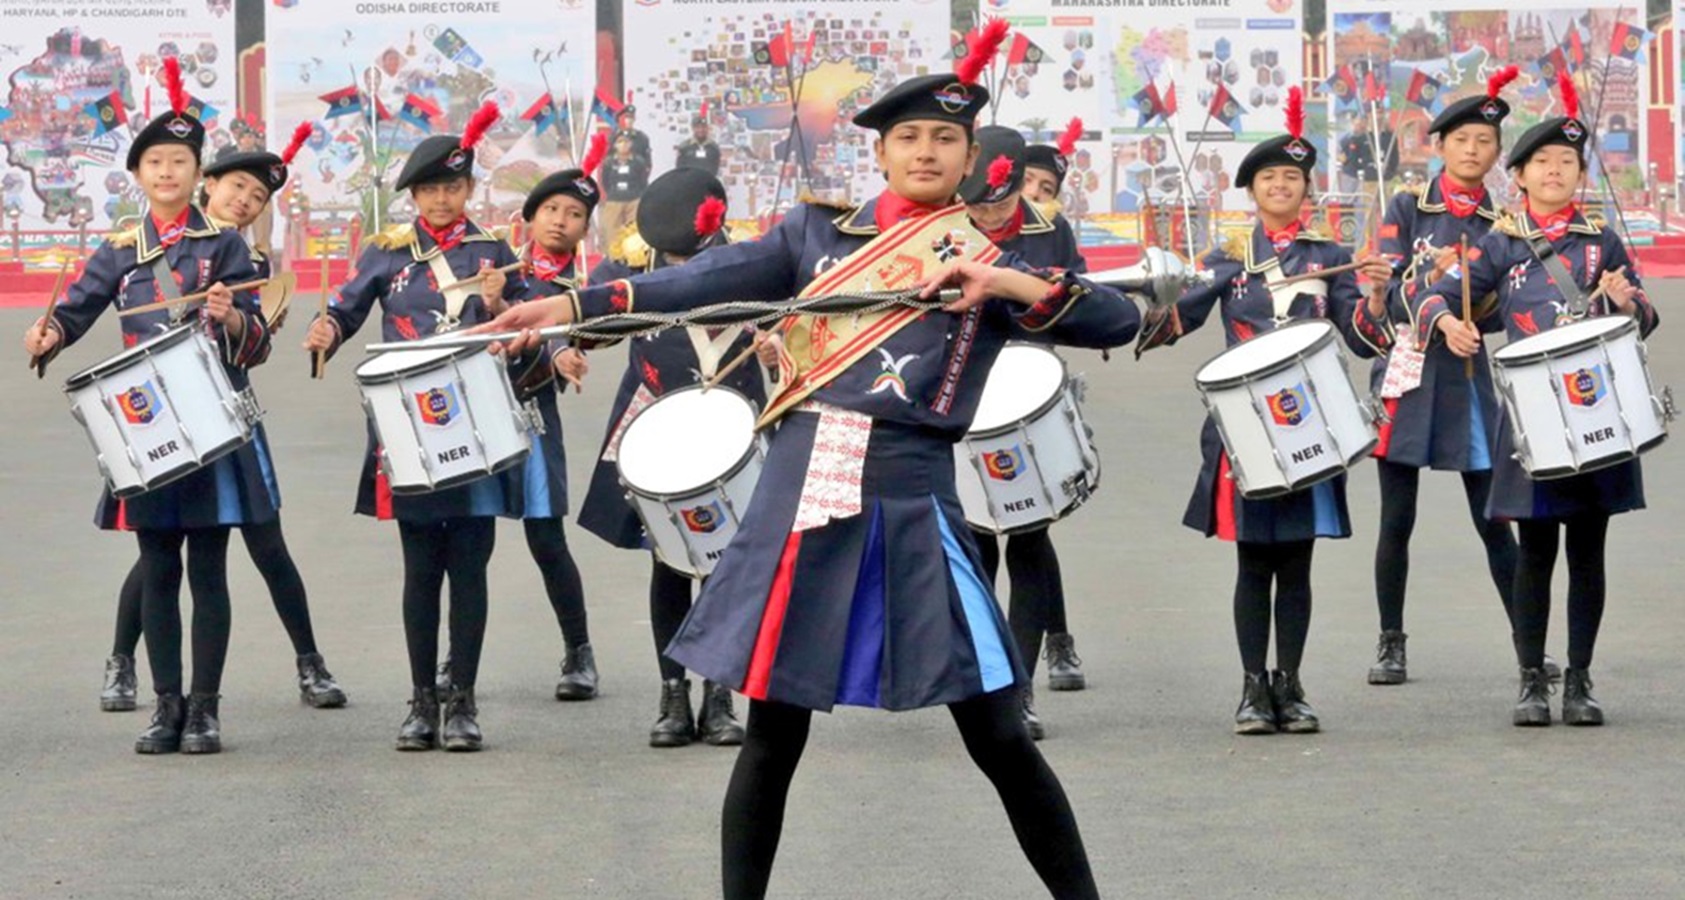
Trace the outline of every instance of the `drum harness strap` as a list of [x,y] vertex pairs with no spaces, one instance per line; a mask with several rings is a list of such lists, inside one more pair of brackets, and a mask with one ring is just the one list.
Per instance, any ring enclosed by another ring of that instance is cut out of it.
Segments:
[[[176,300],[183,296],[180,286],[164,255],[160,254],[152,260],[150,266],[153,278],[164,300]],[[171,312],[170,327],[181,324],[189,313],[198,311],[194,304],[179,305]]]
[[1554,283],[1559,294],[1567,302],[1569,314],[1576,320],[1584,319],[1589,311],[1589,300],[1561,258],[1544,235],[1540,233],[1525,238],[1528,245]]
[[[469,285],[446,290],[442,295],[445,301],[445,309],[438,322],[435,332],[441,334],[452,331],[460,326],[462,313],[470,295]],[[439,285],[449,285],[459,280],[451,270],[443,252],[439,252],[428,260],[430,270]]]

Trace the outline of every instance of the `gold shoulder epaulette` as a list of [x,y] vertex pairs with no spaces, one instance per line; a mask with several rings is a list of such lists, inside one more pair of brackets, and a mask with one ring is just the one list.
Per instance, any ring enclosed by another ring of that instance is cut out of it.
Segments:
[[1395,191],[1395,196],[1401,194],[1409,194],[1413,196],[1420,197],[1425,194],[1427,185],[1424,183],[1410,184],[1406,183],[1400,185]]
[[1043,201],[1032,201],[1032,205],[1036,207],[1042,214],[1050,222],[1062,213],[1063,204],[1059,199],[1054,198]]
[[140,227],[136,226],[128,229],[112,232],[107,237],[107,242],[117,247],[129,247],[135,245],[140,233]]
[[651,248],[641,236],[634,224],[624,229],[608,251],[609,257],[624,263],[636,270],[647,266],[651,257]]
[[825,208],[841,211],[851,209],[852,205],[844,201],[825,198],[814,194],[805,188],[797,198],[797,203],[805,203]]
[[1226,256],[1229,260],[1238,262],[1245,259],[1246,247],[1251,235],[1245,232],[1231,233],[1219,246],[1208,252],[1207,257],[1219,252]]
[[388,227],[370,239],[370,243],[381,249],[391,250],[409,247],[416,242],[416,233],[413,225],[402,224]]
[[1523,236],[1519,220],[1512,214],[1505,211],[1493,226],[1493,229],[1508,236],[1519,238]]

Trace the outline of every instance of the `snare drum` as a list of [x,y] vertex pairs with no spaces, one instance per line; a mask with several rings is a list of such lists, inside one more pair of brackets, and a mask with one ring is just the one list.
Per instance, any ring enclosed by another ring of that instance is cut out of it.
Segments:
[[250,389],[235,391],[223,365],[217,343],[197,325],[181,325],[68,378],[65,387],[74,417],[83,425],[93,445],[100,470],[115,497],[126,498],[148,491],[187,475],[248,443],[262,411]]
[[1373,409],[1357,395],[1335,327],[1323,319],[1289,324],[1235,345],[1203,365],[1194,378],[1224,444],[1238,491],[1246,499],[1263,499],[1289,493],[1338,475],[1371,453],[1378,440]]
[[1496,384],[1513,428],[1516,458],[1531,479],[1546,480],[1588,472],[1625,462],[1661,443],[1667,437],[1666,410],[1652,386],[1647,367],[1647,353],[1635,320],[1626,316],[1597,317],[1570,324],[1508,344],[1492,355]]
[[1036,344],[1012,343],[1003,348],[990,371],[969,432],[955,447],[957,492],[968,524],[981,531],[1002,534],[1042,527],[1067,515],[1082,505],[1099,486],[1099,457],[1083,419],[1080,402],[1083,383],[1068,376],[1064,361],[1054,352]]
[[430,348],[420,345],[415,349],[394,350],[371,357],[358,366],[355,373],[365,411],[376,432],[381,449],[381,464],[394,495],[422,494],[453,487],[489,476],[521,463],[529,452],[532,427],[528,411],[516,401],[503,359],[478,347]]
[[765,445],[755,431],[756,409],[743,395],[727,387],[703,388],[697,385],[669,392],[640,412],[626,428],[619,443],[617,468],[628,501],[641,520],[655,553],[664,564],[695,579],[708,576],[736,532],[761,472]]

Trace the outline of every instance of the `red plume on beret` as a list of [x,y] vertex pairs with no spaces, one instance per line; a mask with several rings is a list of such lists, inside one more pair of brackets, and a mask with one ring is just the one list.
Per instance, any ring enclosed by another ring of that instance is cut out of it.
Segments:
[[961,82],[968,85],[975,84],[982,71],[993,59],[1010,30],[1010,25],[1004,18],[990,18],[982,29],[975,45],[968,47],[966,55],[960,60],[955,70],[956,74]]
[[299,150],[312,135],[314,131],[314,124],[310,122],[303,122],[295,130],[289,143],[280,155],[282,165],[290,165]]
[[1305,121],[1305,115],[1303,103],[1303,92],[1301,87],[1295,86],[1289,89],[1285,106],[1285,114],[1287,131],[1292,138],[1302,139]]
[[987,171],[987,183],[991,189],[999,189],[1010,181],[1014,165],[1012,159],[1003,153],[989,163]]
[[1566,71],[1559,71],[1557,80],[1565,117],[1579,119],[1579,98],[1571,77]]
[[599,130],[592,135],[581,168],[585,175],[592,176],[607,154],[608,139],[607,131]]
[[707,196],[697,209],[694,222],[696,233],[700,236],[705,237],[718,231],[723,223],[727,207],[725,202],[714,196]]
[[1068,157],[1075,151],[1077,142],[1082,136],[1084,129],[1084,124],[1080,118],[1073,117],[1067,125],[1066,129],[1057,142],[1057,150],[1060,155]]
[[500,111],[496,103],[488,100],[480,106],[472,116],[466,126],[459,146],[464,150],[470,150],[481,140],[486,132],[500,118]]
[[186,112],[188,105],[188,96],[185,89],[180,69],[179,60],[175,57],[166,57],[162,63],[162,69],[172,111],[179,116]]
[[1487,96],[1494,99],[1498,97],[1501,90],[1519,76],[1519,68],[1515,65],[1510,65],[1500,69],[1489,77],[1487,85]]

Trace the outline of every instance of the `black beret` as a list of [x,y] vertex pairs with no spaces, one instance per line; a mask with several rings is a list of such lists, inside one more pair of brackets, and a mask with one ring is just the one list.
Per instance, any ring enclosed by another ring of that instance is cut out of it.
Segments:
[[987,106],[989,91],[980,85],[964,83],[956,74],[942,73],[915,77],[902,81],[869,106],[855,115],[852,121],[855,125],[883,132],[904,121],[929,120],[952,122],[963,126],[969,131],[973,126],[976,118]]
[[698,210],[709,197],[716,198],[723,207],[727,198],[725,189],[718,178],[699,168],[678,168],[665,173],[651,182],[641,196],[636,216],[637,230],[642,239],[654,249],[679,256],[689,256],[704,248],[721,229],[717,227],[704,234],[698,234],[696,222]]
[[581,169],[575,168],[553,173],[540,181],[527,196],[522,209],[523,218],[530,223],[541,205],[550,197],[563,194],[576,198],[586,207],[588,216],[600,200],[600,189],[594,179],[588,176]]
[[451,180],[472,175],[475,151],[461,148],[461,137],[457,135],[433,135],[424,139],[408,157],[394,185],[395,189],[400,191],[414,186]]
[[[999,202],[1022,188],[1025,168],[1025,141],[1017,130],[1000,126],[986,126],[977,130],[976,138],[980,151],[972,172],[960,185],[959,194],[966,204],[982,204]],[[989,184],[989,174],[1002,156],[1010,162],[1010,173],[1003,183],[996,185]]]
[[1237,187],[1246,188],[1250,186],[1255,175],[1264,168],[1285,165],[1294,166],[1309,176],[1316,166],[1317,151],[1309,141],[1283,133],[1259,143],[1244,157],[1237,169],[1235,183]]
[[226,154],[203,168],[203,176],[216,177],[235,171],[244,171],[265,184],[271,195],[280,190],[288,180],[289,171],[279,155],[266,151],[240,151]]

